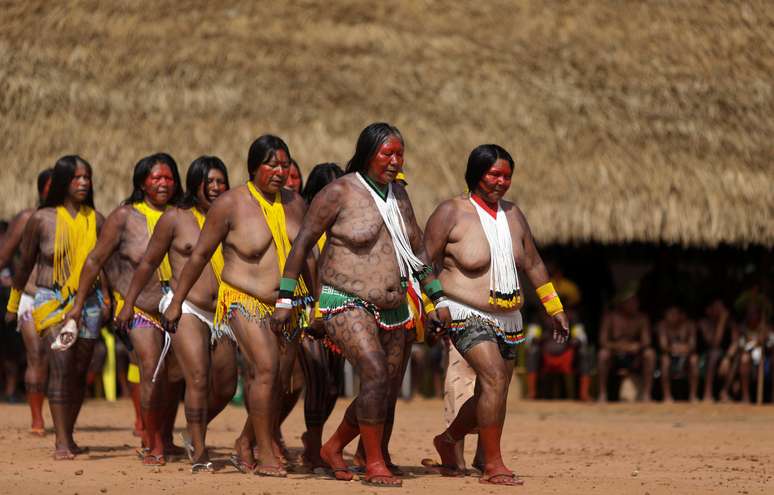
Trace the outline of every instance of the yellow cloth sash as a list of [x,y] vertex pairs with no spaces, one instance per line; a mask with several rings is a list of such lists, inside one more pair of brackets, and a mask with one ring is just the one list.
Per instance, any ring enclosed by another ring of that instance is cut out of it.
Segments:
[[[281,193],[277,192],[273,202],[269,203],[257,190],[252,182],[248,181],[247,185],[251,194],[260,206],[273,238],[276,249],[280,276],[283,274],[286,260],[291,249],[291,245],[287,234],[285,213],[281,198]],[[309,296],[309,292],[303,277],[299,276],[298,280],[298,284],[293,295],[297,298],[303,299]]]
[[274,306],[266,303],[256,297],[246,293],[224,281],[219,285],[218,299],[214,319],[214,327],[220,328],[227,323],[228,313],[233,303],[239,305],[246,314],[244,316],[254,320],[264,318],[273,314]]
[[32,311],[32,315],[37,331],[40,332],[61,321],[64,316],[72,307],[79,283],[82,269],[88,255],[96,244],[97,237],[96,214],[92,208],[82,205],[74,219],[64,206],[56,207],[56,224],[54,244],[53,269],[53,286],[60,288],[61,297],[44,302]]
[[[221,276],[224,265],[224,260],[222,248],[222,244],[218,244],[216,249],[211,258],[210,262],[218,284],[220,285],[222,282]],[[192,207],[190,211],[192,212],[196,219],[200,229],[202,231],[205,221],[205,216],[194,207]]]
[[[134,203],[133,206],[137,211],[144,215],[146,219],[146,223],[149,239],[152,235],[159,220],[164,212],[152,208],[144,201],[142,202]],[[171,267],[167,253],[163,259],[157,270],[157,274],[160,282],[168,282],[172,277],[172,272]]]

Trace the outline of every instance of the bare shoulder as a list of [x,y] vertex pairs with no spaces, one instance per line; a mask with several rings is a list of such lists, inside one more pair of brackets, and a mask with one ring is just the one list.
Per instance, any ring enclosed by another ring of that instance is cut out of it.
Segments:
[[106,223],[116,226],[123,226],[126,222],[131,213],[137,211],[130,205],[120,205],[111,212],[106,219]]
[[319,196],[327,201],[338,202],[352,192],[356,179],[354,174],[347,174],[339,178],[338,178],[327,185],[318,193],[315,199]]
[[472,206],[465,195],[458,195],[440,203],[433,212],[431,216],[441,218],[446,221],[451,220],[455,220],[462,214],[469,210],[472,211]]
[[212,204],[209,211],[227,211],[238,203],[241,199],[245,199],[245,195],[247,191],[247,187],[244,184],[230,189],[219,196]]
[[281,193],[282,202],[284,206],[292,211],[303,214],[306,209],[306,204],[303,198],[299,194],[294,191],[282,188]]
[[526,223],[526,217],[523,212],[516,203],[503,199],[500,202],[500,206],[508,217],[523,223]]
[[13,218],[11,223],[14,225],[19,225],[24,226],[35,213],[38,210],[34,208],[29,208],[21,211]]

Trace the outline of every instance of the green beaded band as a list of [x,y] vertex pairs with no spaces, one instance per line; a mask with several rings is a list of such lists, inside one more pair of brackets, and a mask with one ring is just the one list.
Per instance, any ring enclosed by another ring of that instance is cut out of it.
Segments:
[[425,292],[432,300],[438,292],[443,292],[443,290],[440,282],[437,278],[424,287]]
[[296,279],[287,278],[285,277],[281,277],[279,287],[280,291],[287,291],[293,293],[296,288],[298,283]]

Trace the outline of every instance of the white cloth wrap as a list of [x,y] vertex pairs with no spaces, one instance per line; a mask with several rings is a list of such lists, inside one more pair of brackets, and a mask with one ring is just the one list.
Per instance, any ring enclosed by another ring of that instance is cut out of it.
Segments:
[[16,328],[18,332],[21,332],[21,327],[23,322],[32,320],[32,312],[34,308],[34,297],[23,292],[20,298],[18,310],[17,315],[17,323]]
[[520,310],[516,310],[500,313],[496,313],[486,312],[448,298],[436,305],[437,308],[446,307],[449,309],[452,320],[465,320],[471,316],[477,316],[483,319],[491,321],[497,328],[506,333],[515,333],[520,331],[523,327],[523,322]]

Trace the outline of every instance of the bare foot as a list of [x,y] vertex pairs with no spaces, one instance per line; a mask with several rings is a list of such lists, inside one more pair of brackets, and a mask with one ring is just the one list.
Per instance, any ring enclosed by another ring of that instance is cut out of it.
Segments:
[[71,460],[75,459],[76,455],[75,453],[71,452],[68,446],[62,447],[57,447],[53,455],[53,459],[57,461],[64,460]]
[[464,476],[464,472],[461,471],[458,466],[459,463],[456,454],[455,447],[456,443],[453,438],[452,439],[446,431],[433,438],[433,443],[441,458],[441,463],[439,466],[441,476],[454,477]]
[[348,469],[346,462],[343,457],[341,451],[336,451],[330,447],[329,442],[320,449],[320,456],[323,462],[327,463],[332,469],[334,477],[338,480],[345,481],[349,481],[353,479],[353,474]]
[[387,467],[384,463],[380,462],[367,465],[363,483],[367,485],[376,486],[383,486],[398,487],[402,486],[402,481],[395,476]]
[[485,484],[489,484],[509,486],[519,486],[524,484],[524,481],[504,466],[484,472],[479,480],[480,483]]

